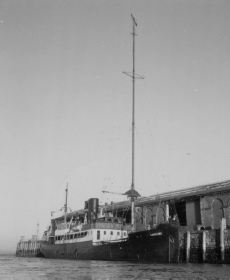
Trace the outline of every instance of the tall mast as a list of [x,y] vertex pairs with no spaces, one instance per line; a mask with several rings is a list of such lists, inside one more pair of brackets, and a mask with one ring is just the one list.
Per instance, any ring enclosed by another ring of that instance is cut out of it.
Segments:
[[132,180],[131,189],[132,193],[131,200],[131,221],[132,231],[134,231],[135,230],[134,225],[134,204],[135,196],[134,198],[135,182],[135,158],[135,36],[136,36],[135,32],[135,28],[137,25],[137,24],[134,17],[131,15],[133,22],[133,34],[132,32],[133,38],[133,73],[132,77],[133,87],[133,93],[132,120]]
[[128,191],[124,194],[127,194],[131,199],[131,221],[132,231],[135,231],[134,223],[135,225],[134,216],[134,202],[137,197],[141,195],[136,191],[135,190],[135,80],[136,78],[143,79],[143,77],[136,74],[135,71],[135,36],[137,36],[135,32],[135,28],[137,27],[137,24],[135,19],[131,13],[131,16],[133,24],[133,33],[131,33],[133,37],[133,69],[131,73],[127,72],[122,72],[132,77],[132,177],[131,190]]
[[135,36],[136,36],[135,32],[135,28],[137,25],[137,24],[134,17],[131,14],[131,16],[133,20],[133,34],[132,32],[133,38],[133,71],[132,75],[133,89],[133,95],[132,114],[132,183],[131,185],[132,195],[134,191],[134,184],[135,176],[134,178],[135,164]]
[[64,222],[66,225],[66,221],[67,209],[67,205],[68,191],[68,183],[67,181],[66,194],[66,198],[64,208]]

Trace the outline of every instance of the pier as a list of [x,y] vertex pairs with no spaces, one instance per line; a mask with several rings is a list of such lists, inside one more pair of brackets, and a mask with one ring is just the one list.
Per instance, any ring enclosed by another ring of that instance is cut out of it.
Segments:
[[41,240],[38,240],[36,235],[33,235],[31,239],[25,240],[24,236],[21,237],[21,239],[17,245],[16,254],[17,257],[41,257],[40,252]]

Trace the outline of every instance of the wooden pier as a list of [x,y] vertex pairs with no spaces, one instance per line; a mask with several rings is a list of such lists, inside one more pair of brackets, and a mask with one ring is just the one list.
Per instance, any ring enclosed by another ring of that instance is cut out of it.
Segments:
[[41,257],[40,251],[40,247],[42,242],[41,240],[38,240],[36,235],[33,235],[31,239],[27,240],[22,236],[21,239],[17,245],[16,254],[17,257]]

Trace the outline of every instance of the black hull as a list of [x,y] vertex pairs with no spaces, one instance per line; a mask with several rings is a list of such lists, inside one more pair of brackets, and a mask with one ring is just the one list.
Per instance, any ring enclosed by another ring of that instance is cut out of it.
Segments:
[[39,258],[44,257],[42,253],[38,252],[34,253],[20,252],[16,252],[16,257],[20,257],[33,258]]
[[172,262],[176,263],[179,262],[179,227],[175,225],[166,224],[160,226],[156,229],[131,233],[126,241],[120,242],[113,242],[93,245],[91,241],[62,244],[49,244],[48,242],[41,245],[41,253],[47,258],[67,259],[84,260],[102,260],[131,261],[139,261],[162,262],[168,263]]

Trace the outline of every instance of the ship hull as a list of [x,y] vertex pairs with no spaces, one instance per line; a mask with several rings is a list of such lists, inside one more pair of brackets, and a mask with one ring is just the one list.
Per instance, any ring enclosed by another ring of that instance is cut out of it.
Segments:
[[28,253],[16,252],[16,257],[27,257],[31,258],[29,257],[33,258],[37,256],[37,254],[35,253]]
[[41,252],[32,253],[28,252],[30,253],[24,252],[16,252],[16,257],[21,257],[32,258],[36,258],[34,257],[39,258],[43,257],[43,254],[39,253]]
[[61,244],[49,244],[48,242],[41,245],[41,253],[47,258],[67,259],[84,260],[116,260],[123,261],[127,260],[134,261],[167,262],[179,262],[179,230],[178,226],[165,225],[155,229],[130,233],[128,239],[124,241],[118,241],[114,242],[93,244],[92,241],[80,242]]

